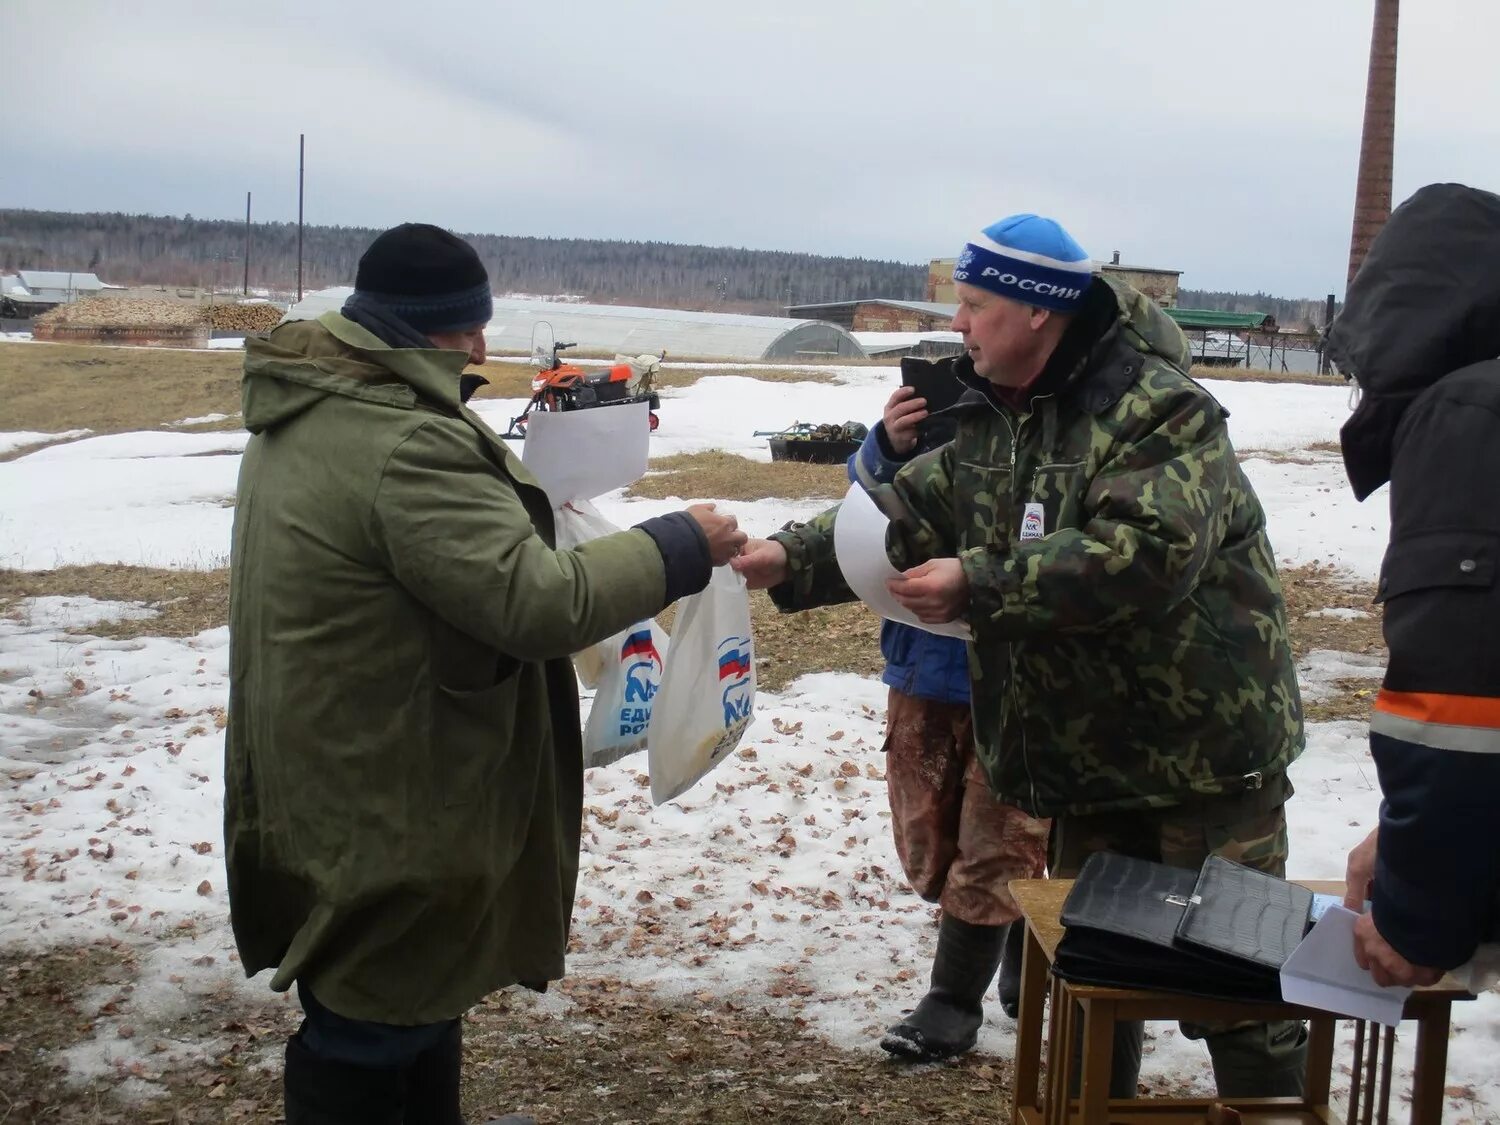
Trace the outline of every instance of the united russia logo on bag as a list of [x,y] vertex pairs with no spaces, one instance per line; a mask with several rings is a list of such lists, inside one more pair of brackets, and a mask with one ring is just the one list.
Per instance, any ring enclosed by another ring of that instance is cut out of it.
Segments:
[[718,674],[724,713],[724,724],[727,729],[747,719],[753,710],[753,690],[750,639],[746,637],[729,637],[720,643],[718,653]]
[[660,681],[663,670],[663,660],[657,649],[650,629],[643,629],[628,635],[623,643],[620,660],[625,669],[625,681],[624,702],[629,703],[634,702],[649,703],[659,689]]
[[664,668],[663,659],[655,643],[651,629],[645,628],[628,634],[621,646],[620,662],[624,678],[622,704],[619,714],[619,732],[621,736],[643,734],[650,720],[652,700],[659,691]]

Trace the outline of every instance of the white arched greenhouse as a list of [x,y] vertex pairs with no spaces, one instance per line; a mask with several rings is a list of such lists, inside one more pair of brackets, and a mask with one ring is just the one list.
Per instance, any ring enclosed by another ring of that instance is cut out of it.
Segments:
[[[537,323],[549,324],[556,339],[574,344],[582,354],[666,354],[668,359],[774,360],[864,358],[866,352],[846,329],[826,322],[775,317],[622,306],[552,302],[521,298],[495,299],[494,316],[485,333],[489,350],[494,354],[529,353]],[[288,319],[310,319],[341,307],[352,290],[346,286],[312,292],[288,311]]]

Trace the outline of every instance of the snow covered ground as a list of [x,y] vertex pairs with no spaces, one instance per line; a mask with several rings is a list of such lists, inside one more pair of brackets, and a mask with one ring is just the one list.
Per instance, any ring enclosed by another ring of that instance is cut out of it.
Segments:
[[[571,973],[616,975],[684,998],[707,987],[804,1018],[834,1043],[871,1051],[878,1031],[922,995],[934,942],[933,909],[906,889],[891,841],[880,754],[884,689],[873,679],[833,673],[804,677],[780,695],[761,694],[757,719],[739,752],[677,802],[652,809],[640,755],[587,774],[584,854]],[[36,598],[0,624],[0,945],[42,945],[111,936],[141,943],[145,983],[68,1058],[78,1075],[112,1072],[147,1050],[144,1038],[120,1038],[114,1025],[183,1010],[230,983],[246,997],[265,998],[265,979],[243,982],[233,956],[223,887],[220,770],[227,671],[227,631],[218,628],[188,639],[107,640],[89,632],[98,622],[151,611],[84,598]],[[242,434],[163,431],[76,439],[0,465],[0,567],[31,569],[100,561],[200,569],[225,562]],[[1278,559],[1331,563],[1361,580],[1375,575],[1388,526],[1383,496],[1356,506],[1334,452],[1277,455],[1336,440],[1347,399],[1340,388],[1216,382],[1238,448],[1255,452],[1245,464],[1266,508]],[[890,367],[837,368],[839,384],[787,384],[719,376],[667,394],[653,454],[723,449],[766,460],[766,444],[752,433],[801,421],[873,420],[898,376]],[[1313,724],[1307,751],[1294,769],[1292,875],[1339,879],[1346,851],[1372,826],[1379,800],[1361,723]],[[1448,1074],[1455,1117],[1500,1120],[1500,995],[1457,1006]],[[1169,1025],[1154,1025],[1146,1071],[1209,1089],[1206,1055]],[[1313,653],[1300,671],[1309,694],[1339,678],[1380,676],[1377,662],[1347,654]],[[821,508],[821,503],[768,500],[734,507],[753,534]],[[622,525],[679,505],[609,495],[598,506]],[[992,1004],[979,1049],[1008,1057],[1013,1027]],[[501,427],[520,402],[483,401],[481,411]],[[0,434],[0,449],[40,440],[38,435]],[[1397,1059],[1409,1075],[1412,1044],[1403,1036]],[[553,1011],[568,1002],[556,993],[536,1002]]]

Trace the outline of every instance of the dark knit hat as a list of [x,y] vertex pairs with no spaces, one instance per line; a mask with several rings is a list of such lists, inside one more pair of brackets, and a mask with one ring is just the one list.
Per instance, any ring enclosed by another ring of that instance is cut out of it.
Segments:
[[386,231],[374,240],[359,260],[354,295],[364,302],[378,304],[421,333],[457,331],[488,323],[493,315],[493,302],[487,273],[473,247],[450,232],[431,224],[406,223]]

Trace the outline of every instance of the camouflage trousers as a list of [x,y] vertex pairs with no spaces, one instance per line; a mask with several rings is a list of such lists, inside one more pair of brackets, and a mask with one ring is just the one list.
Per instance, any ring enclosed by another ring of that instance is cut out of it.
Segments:
[[[1211,853],[1283,877],[1289,849],[1284,803],[1292,791],[1284,776],[1268,779],[1262,790],[1224,797],[1201,798],[1183,806],[1056,818],[1053,827],[1050,850],[1052,877],[1074,878],[1089,854],[1105,850],[1196,870]],[[1233,1024],[1180,1024],[1184,1036],[1205,1041],[1211,1056],[1220,1097],[1300,1096],[1305,1069],[1306,1031],[1300,1020]],[[1144,1030],[1141,1023],[1117,1024],[1111,1083],[1111,1097],[1135,1097],[1138,1082]]]
[[896,848],[908,881],[923,900],[940,903],[944,912],[973,925],[1005,925],[1020,916],[1007,885],[1011,879],[1043,876],[1050,821],[1038,820],[994,799],[974,751],[970,706],[922,699],[893,689],[889,693],[886,744],[886,774]]

